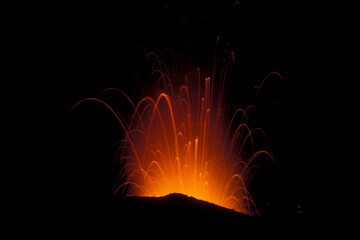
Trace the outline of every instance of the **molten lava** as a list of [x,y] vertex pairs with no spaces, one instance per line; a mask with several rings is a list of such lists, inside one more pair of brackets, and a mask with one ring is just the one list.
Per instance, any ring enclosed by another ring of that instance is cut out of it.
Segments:
[[[254,214],[255,205],[247,189],[249,178],[250,163],[260,154],[272,155],[265,151],[258,151],[246,154],[246,143],[254,148],[252,132],[259,129],[249,129],[247,122],[247,111],[254,106],[250,106],[246,109],[238,109],[229,124],[225,124],[223,105],[223,89],[216,92],[209,76],[201,81],[199,69],[195,79],[190,79],[186,76],[183,84],[179,88],[174,87],[168,75],[161,73],[158,81],[163,81],[165,88],[154,98],[148,96],[143,98],[136,106],[132,119],[127,127],[122,124],[126,132],[126,138],[120,150],[120,161],[126,161],[126,166],[120,174],[119,179],[126,179],[123,183],[116,185],[115,193],[121,189],[130,195],[141,196],[163,196],[173,193],[181,193],[250,215]],[[241,116],[242,121],[236,126],[232,126],[235,118]]]
[[[116,194],[119,190],[129,195],[142,196],[163,196],[173,193],[181,193],[250,215],[256,214],[256,207],[247,188],[251,177],[250,171],[253,166],[252,162],[260,155],[264,154],[273,159],[267,151],[255,149],[253,134],[255,130],[263,134],[262,130],[258,128],[250,129],[247,123],[248,119],[248,111],[255,108],[252,104],[245,109],[237,108],[230,121],[226,121],[224,109],[224,86],[225,77],[221,78],[222,82],[216,84],[208,77],[201,80],[199,68],[193,80],[186,76],[178,87],[173,83],[168,74],[160,69],[152,72],[158,74],[157,83],[161,83],[163,87],[153,86],[156,91],[155,98],[148,96],[142,98],[136,106],[124,92],[123,95],[127,98],[134,108],[134,112],[128,124],[122,120],[114,109],[104,101],[98,98],[87,98],[74,105],[72,109],[84,101],[96,101],[105,105],[115,116],[125,133],[125,137],[119,149],[119,162],[126,165],[121,170],[114,188]],[[275,74],[281,77],[277,72],[272,72],[263,81],[257,90],[256,95],[262,84],[270,75]],[[158,60],[157,65],[161,65]]]

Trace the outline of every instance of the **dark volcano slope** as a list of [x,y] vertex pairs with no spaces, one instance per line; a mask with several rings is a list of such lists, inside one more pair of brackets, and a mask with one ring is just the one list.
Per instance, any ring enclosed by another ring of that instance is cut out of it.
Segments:
[[242,218],[248,216],[235,211],[214,204],[178,193],[173,193],[163,197],[143,197],[115,196],[113,203],[113,210],[117,212],[121,215],[134,216],[142,216],[147,217],[147,216],[176,217],[187,217],[191,216],[198,217],[206,217],[229,216]]

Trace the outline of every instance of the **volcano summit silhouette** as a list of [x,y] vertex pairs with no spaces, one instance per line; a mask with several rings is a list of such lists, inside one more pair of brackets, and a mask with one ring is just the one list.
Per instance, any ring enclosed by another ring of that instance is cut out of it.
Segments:
[[142,216],[153,215],[166,217],[167,216],[193,216],[204,217],[229,216],[246,217],[247,215],[238,212],[232,209],[225,208],[209,202],[201,200],[178,193],[172,193],[162,197],[148,197],[126,196],[115,196],[114,200],[114,204],[119,211],[128,215],[137,215]]

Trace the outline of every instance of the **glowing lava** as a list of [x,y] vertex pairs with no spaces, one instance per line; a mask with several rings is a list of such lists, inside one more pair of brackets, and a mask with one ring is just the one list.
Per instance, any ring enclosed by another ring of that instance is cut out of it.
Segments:
[[[273,159],[267,151],[261,150],[254,151],[253,131],[263,132],[258,128],[250,129],[247,123],[249,110],[255,108],[252,104],[245,109],[237,109],[230,121],[226,121],[224,110],[224,83],[214,84],[210,78],[201,79],[199,68],[193,80],[186,76],[178,87],[173,83],[168,74],[160,69],[152,72],[158,76],[156,82],[162,84],[162,88],[154,86],[157,92],[156,97],[146,96],[136,105],[123,93],[135,109],[130,121],[126,124],[107,103],[97,98],[87,98],[77,103],[73,108],[82,102],[90,100],[100,102],[106,106],[115,116],[125,132],[125,137],[119,149],[119,161],[125,164],[118,177],[114,192],[122,191],[129,195],[142,196],[163,196],[173,193],[181,193],[250,215],[256,214],[256,207],[247,189],[250,179],[252,163],[259,155],[263,154]],[[267,75],[278,74],[274,72]],[[226,81],[224,76],[221,81]]]
[[[167,74],[160,72],[159,81],[163,81],[165,88],[154,98],[149,96],[145,97],[136,105],[133,117],[130,123],[126,128],[126,139],[121,148],[121,156],[120,161],[126,161],[126,167],[120,174],[120,179],[126,177],[126,182],[117,186],[115,192],[120,189],[127,190],[128,194],[139,196],[164,196],[168,194],[177,192],[245,213],[250,215],[254,214],[254,204],[247,188],[249,180],[249,167],[252,161],[260,154],[272,155],[265,151],[255,151],[246,159],[245,144],[250,144],[254,150],[252,132],[259,129],[249,129],[247,122],[247,111],[254,106],[250,106],[246,109],[237,109],[229,125],[225,126],[222,93],[216,94],[212,86],[210,76],[201,82],[199,68],[194,80],[185,76],[183,85],[176,89]],[[240,115],[242,120],[236,127],[232,126],[234,118]],[[235,129],[235,133],[229,133]]]

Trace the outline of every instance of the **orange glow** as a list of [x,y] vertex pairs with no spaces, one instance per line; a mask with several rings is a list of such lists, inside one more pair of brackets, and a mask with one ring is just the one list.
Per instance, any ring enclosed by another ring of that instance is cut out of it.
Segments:
[[[127,126],[116,116],[126,133],[126,137],[119,151],[120,155],[120,161],[125,161],[126,167],[119,174],[119,183],[115,187],[115,193],[119,191],[125,192],[129,195],[142,196],[163,196],[173,193],[181,193],[250,215],[256,214],[256,207],[247,189],[249,181],[251,162],[261,154],[267,155],[272,159],[271,155],[265,151],[254,151],[252,132],[261,129],[250,129],[247,124],[247,111],[255,106],[244,109],[239,108],[234,114],[230,122],[225,123],[222,94],[221,90],[216,92],[209,76],[201,81],[199,69],[194,80],[185,76],[184,84],[177,88],[172,83],[168,76],[161,71],[159,81],[164,83],[165,89],[158,93],[155,99],[149,96],[145,97],[135,106],[128,97],[134,108],[134,114]],[[237,126],[233,126],[235,117],[241,117],[241,121]],[[115,115],[114,110],[107,106]]]
[[[114,193],[120,192],[138,196],[163,196],[173,193],[181,193],[250,215],[257,214],[256,207],[247,188],[251,177],[250,170],[255,166],[253,162],[260,155],[266,155],[273,161],[271,154],[264,150],[255,150],[253,131],[264,132],[258,128],[251,129],[247,124],[249,111],[256,108],[252,104],[244,109],[238,108],[234,113],[230,121],[226,118],[224,108],[224,90],[227,66],[225,68],[225,75],[220,79],[220,83],[215,83],[208,77],[204,79],[200,79],[200,72],[198,68],[194,79],[187,76],[182,80],[183,84],[178,87],[173,83],[168,74],[163,71],[164,66],[153,52],[146,56],[154,55],[158,61],[152,66],[158,66],[161,70],[154,70],[152,74],[160,77],[155,79],[157,84],[162,84],[163,89],[154,85],[154,89],[157,93],[155,98],[148,96],[141,99],[136,106],[124,92],[120,91],[134,107],[134,112],[130,120],[127,124],[111,106],[99,98],[87,98],[80,101],[72,107],[69,111],[85,101],[94,101],[102,104],[113,113],[125,133],[125,138],[122,142],[117,160],[121,163],[125,163],[125,167],[121,169],[114,187]],[[277,75],[282,79],[278,72],[271,72],[261,83],[256,92],[257,95],[264,81],[271,75]],[[100,95],[110,90],[119,90],[112,88],[102,90]],[[230,57],[235,57],[231,52]]]

